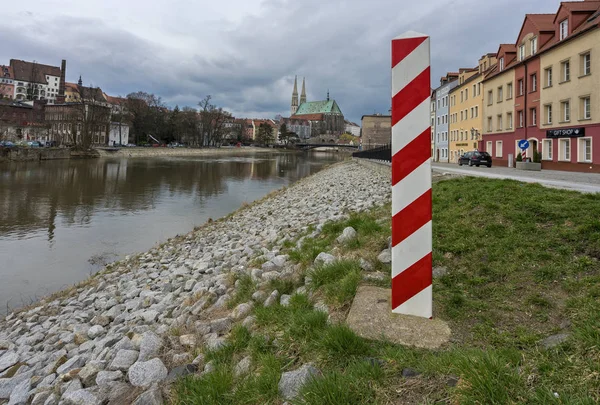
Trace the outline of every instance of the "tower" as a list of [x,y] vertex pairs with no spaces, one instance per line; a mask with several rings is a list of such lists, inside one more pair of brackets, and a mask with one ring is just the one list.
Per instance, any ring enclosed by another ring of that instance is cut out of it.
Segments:
[[300,105],[306,102],[306,98],[305,83],[305,78],[303,78],[302,86],[302,90],[300,98]]
[[330,97],[329,90],[328,88],[327,95],[327,101],[330,101]]
[[297,75],[295,78],[291,104],[291,115],[293,115],[297,112],[298,108],[298,100],[297,81]]
[[82,86],[83,84],[81,74],[78,81],[78,86]]

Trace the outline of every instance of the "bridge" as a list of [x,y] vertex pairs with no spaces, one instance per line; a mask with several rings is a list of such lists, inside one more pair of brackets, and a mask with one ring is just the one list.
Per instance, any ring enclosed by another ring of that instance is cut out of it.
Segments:
[[321,147],[338,148],[344,148],[357,149],[360,147],[357,145],[344,144],[326,143],[297,143],[296,146],[301,149],[304,150],[308,150],[317,148]]

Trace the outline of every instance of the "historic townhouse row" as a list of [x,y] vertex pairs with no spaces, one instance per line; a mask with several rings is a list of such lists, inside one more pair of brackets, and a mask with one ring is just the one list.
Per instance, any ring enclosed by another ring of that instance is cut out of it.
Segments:
[[525,158],[533,158],[535,149],[540,153],[542,168],[573,171],[600,172],[600,1],[562,2],[556,14],[527,14],[515,44],[501,44],[496,55],[497,63],[483,78],[484,97],[483,110],[483,141],[480,147],[490,153],[497,165],[508,165],[509,157],[515,159],[520,151],[517,145],[519,140],[528,139],[530,146],[525,153]]

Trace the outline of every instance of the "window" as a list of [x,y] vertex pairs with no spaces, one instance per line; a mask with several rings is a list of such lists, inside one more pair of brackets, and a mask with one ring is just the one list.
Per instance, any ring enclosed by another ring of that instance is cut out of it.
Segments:
[[531,92],[533,92],[537,91],[537,74],[533,74],[529,77],[531,77]]
[[492,123],[492,117],[488,117],[488,132],[492,132],[493,128]]
[[537,37],[535,37],[531,39],[531,55],[535,55],[537,52]]
[[503,100],[503,88],[501,85],[497,90],[497,102],[502,102]]
[[592,144],[591,138],[580,138],[578,141],[578,151],[579,155],[578,160],[580,162],[591,162],[592,160],[592,155],[591,142]]
[[563,122],[569,122],[570,120],[570,101],[563,101],[561,103],[563,115]]
[[461,104],[464,100],[464,93],[462,90],[460,93],[461,99]]
[[582,76],[586,76],[591,74],[591,57],[589,52],[584,54],[581,56]]
[[475,106],[475,117],[478,117],[478,106]]
[[504,58],[502,58],[504,57],[500,58],[499,63],[499,69],[500,71],[504,70]]
[[486,144],[486,152],[490,154],[491,156],[492,152],[492,145],[493,145],[492,141],[487,141]]
[[466,101],[469,97],[468,93],[469,95],[469,93],[468,89],[465,89],[465,99]]
[[530,113],[531,119],[530,126],[534,126],[537,125],[537,112],[536,108],[532,108],[531,110],[530,108]]
[[497,131],[501,131],[503,128],[503,118],[501,114],[500,114],[498,115],[497,116]]
[[570,61],[568,60],[563,62],[562,63],[562,81],[565,82],[570,80]]
[[507,115],[507,129],[512,129],[513,127],[513,116],[512,112],[508,112]]
[[561,40],[565,39],[568,35],[568,19],[564,19],[566,20],[561,21],[559,26],[560,34],[560,40]]
[[460,112],[461,120],[462,122],[463,120],[463,111]]
[[559,142],[559,160],[564,161],[569,161],[571,160],[570,149],[570,139],[560,139]]
[[524,125],[524,115],[523,111],[519,111],[518,113],[519,117],[519,127],[523,127]]
[[473,96],[476,96],[477,94],[477,88],[476,84],[473,84]]
[[525,80],[521,79],[518,81],[519,91],[519,96],[522,96],[524,93],[524,81]]
[[501,141],[496,141],[496,151],[495,156],[501,158],[503,154],[503,142]]
[[488,105],[492,105],[493,103],[493,91],[491,90],[489,91],[488,92]]
[[513,95],[513,86],[512,82],[507,84],[507,100],[512,99]]
[[552,160],[552,139],[544,139],[542,142],[542,158],[545,160]]
[[525,45],[521,45],[519,48],[519,60],[521,61],[525,59]]
[[552,69],[551,67],[545,69],[546,85],[546,87],[551,87],[552,85]]
[[545,106],[546,115],[545,113],[546,119],[546,124],[552,124],[552,106],[553,105],[549,104]]
[[591,101],[590,96],[586,96],[581,99],[581,103],[582,119],[591,119]]

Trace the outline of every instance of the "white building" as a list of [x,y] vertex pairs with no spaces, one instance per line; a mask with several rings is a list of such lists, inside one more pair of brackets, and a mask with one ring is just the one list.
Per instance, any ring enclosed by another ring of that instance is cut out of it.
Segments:
[[108,146],[112,146],[116,144],[127,145],[129,142],[129,125],[123,123],[115,122],[111,122],[109,135]]
[[345,132],[357,137],[359,137],[361,133],[361,129],[360,126],[355,123],[347,121],[345,123]]
[[[54,104],[59,93],[61,78],[61,68],[59,67],[46,65],[33,62],[11,59],[10,66],[12,70],[14,87],[14,100],[48,100],[48,104]],[[63,60],[62,65],[64,69],[67,63]]]

